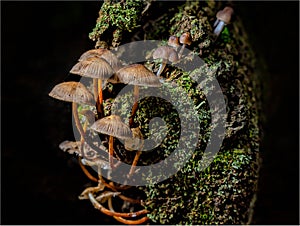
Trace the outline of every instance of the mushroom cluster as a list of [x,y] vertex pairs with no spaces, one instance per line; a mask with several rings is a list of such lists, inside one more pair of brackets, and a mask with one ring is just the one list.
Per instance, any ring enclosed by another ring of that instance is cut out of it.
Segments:
[[[98,182],[98,186],[94,187],[90,187],[83,191],[79,198],[82,199],[89,199],[94,206],[102,212],[108,215],[113,216],[119,221],[124,223],[137,224],[145,222],[148,218],[146,216],[136,219],[136,217],[147,214],[147,210],[141,210],[137,212],[121,213],[115,212],[112,206],[112,197],[117,196],[124,201],[136,204],[141,204],[141,200],[132,199],[123,195],[121,191],[129,187],[115,184],[112,181],[108,182],[104,179],[101,169],[107,170],[107,179],[109,180],[111,175],[121,162],[115,163],[117,156],[114,149],[114,138],[120,139],[125,141],[124,149],[130,151],[136,151],[130,170],[127,174],[128,179],[135,173],[135,168],[138,162],[143,146],[143,137],[137,125],[134,125],[133,119],[138,108],[139,90],[139,86],[156,87],[161,86],[159,78],[143,65],[139,64],[123,65],[113,53],[109,50],[100,48],[87,51],[81,55],[78,61],[69,72],[81,76],[91,80],[92,86],[92,92],[83,83],[74,81],[60,83],[53,88],[49,94],[53,98],[69,102],[72,102],[72,111],[75,125],[80,135],[80,141],[65,141],[61,143],[60,148],[73,154],[76,153],[79,157],[79,163],[84,173],[93,181]],[[129,121],[129,125],[125,124],[118,115],[104,115],[103,106],[103,89],[105,85],[104,81],[112,81],[134,86],[134,103]],[[92,132],[94,136],[98,134],[105,139],[96,145],[89,136]],[[98,178],[94,177],[88,170],[86,166],[97,166]],[[79,111],[78,105],[90,106],[90,108]],[[100,204],[104,199],[107,200],[109,209]],[[79,116],[83,116],[86,120],[82,123]],[[91,109],[96,104],[96,111]],[[108,148],[103,144],[108,141]],[[99,192],[101,192],[97,198],[96,195]],[[136,146],[132,145],[137,142]],[[125,218],[132,218],[130,220]]]
[[[134,121],[139,105],[139,90],[141,86],[152,87],[160,87],[164,81],[161,77],[168,62],[175,64],[186,54],[184,51],[186,47],[192,44],[192,38],[190,32],[185,32],[179,37],[173,35],[170,36],[166,46],[160,46],[153,51],[152,56],[154,60],[161,59],[160,65],[156,75],[142,64],[136,64],[124,65],[112,52],[107,49],[101,48],[89,50],[85,52],[79,57],[78,62],[71,68],[70,73],[84,77],[91,81],[92,87],[90,91],[83,83],[75,81],[63,82],[55,86],[48,95],[51,97],[63,101],[72,102],[72,112],[75,125],[80,135],[80,140],[74,141],[65,141],[60,144],[60,148],[72,154],[77,154],[80,167],[89,179],[99,184],[95,187],[90,187],[84,190],[79,197],[81,199],[89,199],[96,209],[107,215],[112,216],[120,222],[130,224],[140,224],[145,223],[149,218],[144,215],[149,212],[144,209],[133,212],[116,212],[113,207],[112,198],[116,196],[126,203],[139,204],[142,206],[142,200],[130,198],[124,195],[123,191],[130,189],[130,186],[124,186],[110,181],[110,177],[121,163],[115,151],[116,150],[115,139],[125,140],[123,146],[126,151],[135,151],[135,156],[132,160],[130,170],[124,173],[128,179],[134,175],[144,144],[144,139],[139,127]],[[134,101],[128,125],[117,115],[109,115],[104,113],[103,104],[105,98],[103,96],[103,90],[106,86],[107,82],[117,83],[121,83],[133,86],[133,97]],[[229,23],[233,12],[232,7],[226,7],[217,13],[217,19],[214,25],[214,34],[218,37],[225,25]],[[91,174],[86,166],[93,166],[97,167],[98,178]],[[95,144],[90,137],[99,135],[105,140]],[[102,169],[107,170],[108,177],[104,179]],[[87,109],[79,110],[79,105],[87,106]],[[79,115],[85,118],[84,122],[81,122]],[[107,208],[102,204],[107,201]]]

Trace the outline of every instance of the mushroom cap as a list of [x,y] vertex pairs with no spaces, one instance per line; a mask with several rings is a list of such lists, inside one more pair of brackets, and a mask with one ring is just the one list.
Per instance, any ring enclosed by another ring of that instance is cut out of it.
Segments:
[[70,73],[75,74],[82,75],[80,76],[94,78],[104,80],[110,78],[113,74],[114,72],[111,66],[103,59],[95,57],[94,57],[81,61],[80,61],[76,64],[73,67],[70,71]]
[[176,51],[172,48],[167,46],[159,46],[153,53],[153,59],[163,59],[168,60],[173,63],[174,62],[178,61],[178,55]]
[[169,37],[168,41],[168,45],[172,47],[177,48],[180,46],[178,37],[173,35]]
[[129,127],[129,126],[122,122],[120,117],[116,115],[112,115],[105,117],[96,121],[91,127],[91,129],[99,133],[105,134],[122,139],[127,139],[132,137],[131,131]]
[[141,64],[132,64],[127,66],[126,66],[117,71],[116,74],[122,83],[126,84],[142,86],[154,87],[158,87],[162,85],[161,84],[158,77],[154,75],[154,73]]
[[179,41],[182,45],[183,44],[191,45],[192,41],[191,37],[189,32],[187,32],[183,33],[180,37]]
[[71,81],[73,82],[64,82],[57,85],[53,88],[49,94],[49,96],[50,96],[57,99],[70,102],[74,102],[76,103],[89,105],[93,106],[94,104],[94,100],[93,96],[83,84],[79,82],[75,82]]
[[109,50],[101,48],[97,48],[99,49],[92,49],[87,51],[80,56],[79,61],[84,61],[88,59],[88,58],[92,58],[96,57],[97,58],[101,58],[107,61],[112,68],[116,71],[122,67],[121,63],[117,57]]
[[232,8],[227,6],[228,7],[226,7],[222,10],[218,11],[218,13],[216,15],[217,19],[221,20],[222,21],[227,24],[230,22],[231,18],[231,17],[233,13],[234,12]]

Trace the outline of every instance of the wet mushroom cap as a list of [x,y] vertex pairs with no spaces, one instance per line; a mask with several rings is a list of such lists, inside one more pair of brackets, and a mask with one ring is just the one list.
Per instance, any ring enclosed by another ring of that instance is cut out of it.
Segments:
[[226,7],[222,10],[218,11],[218,13],[216,15],[217,19],[218,19],[222,21],[227,24],[230,22],[232,14],[233,14],[233,9],[230,7]]
[[94,57],[81,61],[74,65],[70,72],[70,73],[75,74],[77,74],[84,77],[94,78],[104,80],[110,78],[113,74],[114,72],[111,66],[103,59],[95,57]]
[[178,48],[180,46],[178,37],[173,35],[169,37],[168,41],[168,45],[174,47],[174,48]]
[[180,36],[179,42],[180,40],[180,43],[188,45],[191,45],[192,44],[192,40],[190,34],[191,33],[186,32],[184,33]]
[[125,84],[153,87],[159,87],[162,85],[161,84],[158,77],[153,74],[153,72],[146,68],[144,65],[140,64],[133,64],[124,67],[117,71],[116,74],[121,82]]
[[105,117],[96,121],[91,127],[91,129],[99,133],[105,134],[108,135],[122,139],[127,139],[132,137],[132,134],[130,128],[126,124],[122,122],[120,117],[116,115],[111,115],[106,117]]
[[95,104],[93,96],[83,84],[79,82],[64,82],[57,85],[53,88],[49,94],[49,96],[50,96],[57,99],[69,102],[73,102],[81,104],[89,105],[93,106]]
[[107,61],[109,64],[114,70],[117,70],[122,67],[121,63],[117,57],[109,50],[101,48],[97,48],[99,49],[95,49],[89,50],[84,53],[80,56],[79,61],[84,61],[90,58],[101,58]]
[[174,49],[167,46],[162,46],[155,49],[155,51],[153,53],[153,59],[163,59],[168,60],[173,63],[174,62],[178,61],[178,55],[176,51]]

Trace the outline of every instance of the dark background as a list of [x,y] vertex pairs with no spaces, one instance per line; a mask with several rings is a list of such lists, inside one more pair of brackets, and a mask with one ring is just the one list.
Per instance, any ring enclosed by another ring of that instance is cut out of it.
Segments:
[[[69,104],[51,99],[48,94],[52,87],[66,78],[70,69],[82,52],[94,47],[94,43],[88,39],[88,33],[93,29],[101,2],[1,2],[1,109],[1,224],[107,224],[116,222],[102,215],[87,201],[81,201],[76,198],[89,182],[80,170],[75,160],[58,149],[58,144],[64,140],[73,140],[71,121],[71,108]],[[235,11],[243,21],[253,48],[257,54],[259,61],[266,64],[268,72],[262,75],[268,84],[264,89],[267,97],[264,103],[264,111],[265,117],[263,146],[261,150],[264,162],[261,172],[258,197],[254,217],[254,224],[299,224],[299,111],[299,2],[235,2]]]

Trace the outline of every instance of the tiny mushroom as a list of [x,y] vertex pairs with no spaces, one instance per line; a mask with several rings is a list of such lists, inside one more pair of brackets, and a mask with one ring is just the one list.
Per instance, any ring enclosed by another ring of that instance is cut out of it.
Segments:
[[180,59],[181,57],[185,47],[187,46],[185,45],[190,45],[192,44],[192,40],[191,36],[189,32],[187,32],[183,33],[180,37],[179,41],[182,45],[182,46],[178,54],[179,56]]
[[120,117],[116,115],[112,115],[105,117],[96,121],[91,127],[91,129],[99,133],[109,135],[109,159],[110,167],[113,168],[113,155],[114,151],[113,144],[113,137],[126,140],[132,137],[131,131],[129,127],[124,123],[122,122]]
[[216,15],[217,20],[215,22],[213,27],[215,28],[214,31],[214,35],[219,36],[225,26],[226,25],[230,23],[231,17],[234,11],[233,10],[231,7],[227,6],[222,10],[218,11],[218,13]]
[[169,37],[168,41],[168,45],[174,48],[176,52],[180,46],[178,37],[173,35]]
[[[103,116],[103,106],[102,85],[102,80],[106,80],[112,76],[114,72],[112,68],[107,61],[101,58],[96,57],[92,57],[84,60],[79,61],[78,63],[74,65],[70,72],[71,73],[80,75],[84,77],[88,77],[93,78],[94,90],[94,96],[96,103],[98,99],[97,109],[99,113],[100,111],[101,116],[99,117]],[[97,80],[98,82],[98,88],[97,85]]]
[[79,61],[83,61],[88,59],[89,58],[93,58],[93,57],[105,59],[113,69],[115,71],[119,70],[122,66],[122,65],[118,58],[109,50],[101,48],[97,48],[99,49],[92,49],[87,51],[80,56]]
[[159,46],[153,53],[153,59],[162,59],[162,63],[160,65],[159,70],[158,70],[156,75],[159,77],[162,73],[168,61],[172,62],[173,63],[177,61],[178,61],[178,56],[176,52],[173,48],[166,46]]
[[57,99],[69,102],[72,102],[72,110],[75,123],[75,124],[78,129],[81,136],[83,138],[85,133],[83,129],[78,116],[77,103],[79,104],[83,104],[92,106],[94,105],[93,96],[82,83],[78,82],[64,82],[57,85],[53,88],[49,94],[49,96],[50,96]]
[[139,90],[139,86],[158,87],[162,86],[161,85],[161,84],[158,77],[157,77],[148,69],[143,65],[141,64],[133,64],[124,67],[117,71],[116,74],[119,79],[121,83],[127,84],[134,85],[134,105],[132,109],[132,113],[129,122],[129,123],[132,128],[133,122],[133,118],[137,110],[138,106]]

